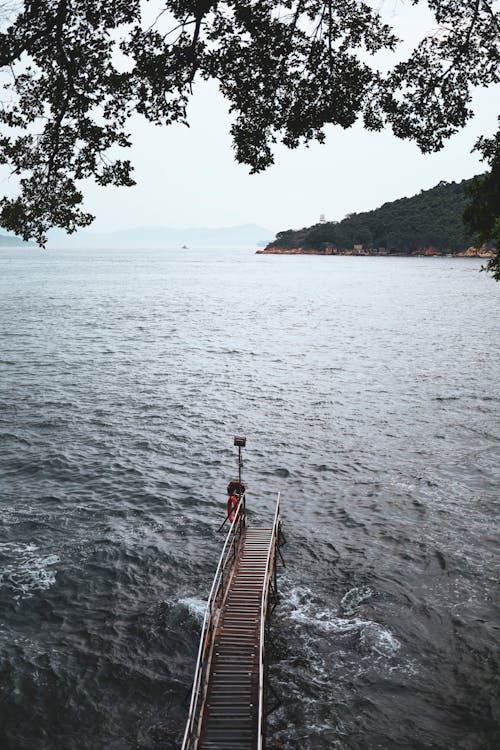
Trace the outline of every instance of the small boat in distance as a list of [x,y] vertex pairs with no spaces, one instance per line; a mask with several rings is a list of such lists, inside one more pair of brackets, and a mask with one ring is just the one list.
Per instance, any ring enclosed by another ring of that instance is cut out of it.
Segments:
[[181,246],[181,249],[188,249],[188,246],[184,244],[184,245]]

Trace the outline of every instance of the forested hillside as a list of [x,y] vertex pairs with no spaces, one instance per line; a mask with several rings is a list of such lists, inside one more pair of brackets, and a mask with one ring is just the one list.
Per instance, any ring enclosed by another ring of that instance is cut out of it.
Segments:
[[339,251],[352,250],[354,246],[362,245],[364,250],[383,251],[390,253],[413,253],[431,248],[436,251],[454,253],[464,251],[474,243],[474,238],[465,231],[462,219],[464,208],[468,200],[465,195],[465,187],[471,181],[465,180],[459,183],[440,182],[437,186],[412,197],[389,202],[372,211],[349,215],[339,222],[326,222],[296,231],[290,230],[279,232],[276,239],[267,247],[316,249],[335,248]]

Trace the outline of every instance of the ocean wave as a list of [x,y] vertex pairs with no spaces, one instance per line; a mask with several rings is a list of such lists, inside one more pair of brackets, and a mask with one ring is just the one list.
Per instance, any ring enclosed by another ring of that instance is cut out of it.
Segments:
[[349,590],[342,598],[340,604],[343,611],[348,614],[352,613],[359,605],[372,597],[374,592],[369,586],[361,586]]
[[36,592],[46,590],[55,584],[57,571],[55,567],[60,561],[58,554],[40,554],[39,547],[32,543],[0,543],[0,586],[6,587],[12,591],[15,600],[33,596]]
[[[378,623],[371,620],[356,616],[340,616],[336,611],[329,608],[319,606],[313,600],[312,592],[305,587],[297,587],[292,590],[287,598],[290,620],[298,624],[320,632],[340,635],[355,634],[359,637],[359,644],[363,652],[370,651],[381,656],[390,656],[399,651],[401,644],[389,630]],[[355,608],[372,596],[374,592],[368,587],[350,589],[341,600],[341,606],[350,605],[346,614],[354,614]]]
[[207,603],[206,601],[195,597],[185,596],[187,597],[182,597],[177,600],[178,604],[186,608],[193,617],[202,623],[203,621],[206,609]]

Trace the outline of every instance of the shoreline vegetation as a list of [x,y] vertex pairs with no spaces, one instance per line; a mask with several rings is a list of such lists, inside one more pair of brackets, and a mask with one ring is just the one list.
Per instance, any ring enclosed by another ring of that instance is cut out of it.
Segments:
[[411,197],[388,202],[372,211],[348,214],[342,221],[325,221],[323,215],[317,224],[297,230],[290,229],[278,232],[275,239],[257,251],[258,254],[372,256],[477,257],[490,260],[495,254],[493,243],[481,243],[477,237],[464,226],[463,214],[470,200],[468,191],[473,180],[464,180],[458,183],[441,182],[434,187]]

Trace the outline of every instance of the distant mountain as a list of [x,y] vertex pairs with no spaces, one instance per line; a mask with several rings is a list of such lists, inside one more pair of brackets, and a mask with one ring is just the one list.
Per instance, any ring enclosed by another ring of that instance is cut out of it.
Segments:
[[272,238],[272,234],[269,230],[254,224],[217,228],[191,228],[179,229],[163,227],[140,227],[105,233],[94,233],[90,231],[83,231],[70,235],[60,230],[51,230],[48,234],[48,240],[47,247],[52,248],[84,248],[107,249],[121,248],[154,249],[169,248],[186,246],[195,248],[212,247],[256,247],[261,243],[266,244]]
[[372,211],[349,215],[339,222],[325,222],[307,228],[279,232],[276,237],[268,246],[269,250],[298,248],[323,250],[334,248],[339,251],[347,251],[362,247],[364,251],[381,251],[387,253],[415,253],[428,250],[451,253],[463,252],[474,243],[474,238],[465,231],[461,216],[467,201],[465,189],[470,180],[464,180],[459,183],[440,182],[437,186],[412,197],[389,202]]
[[0,234],[0,247],[22,247],[35,246],[35,243],[31,242],[26,242],[16,236]]

